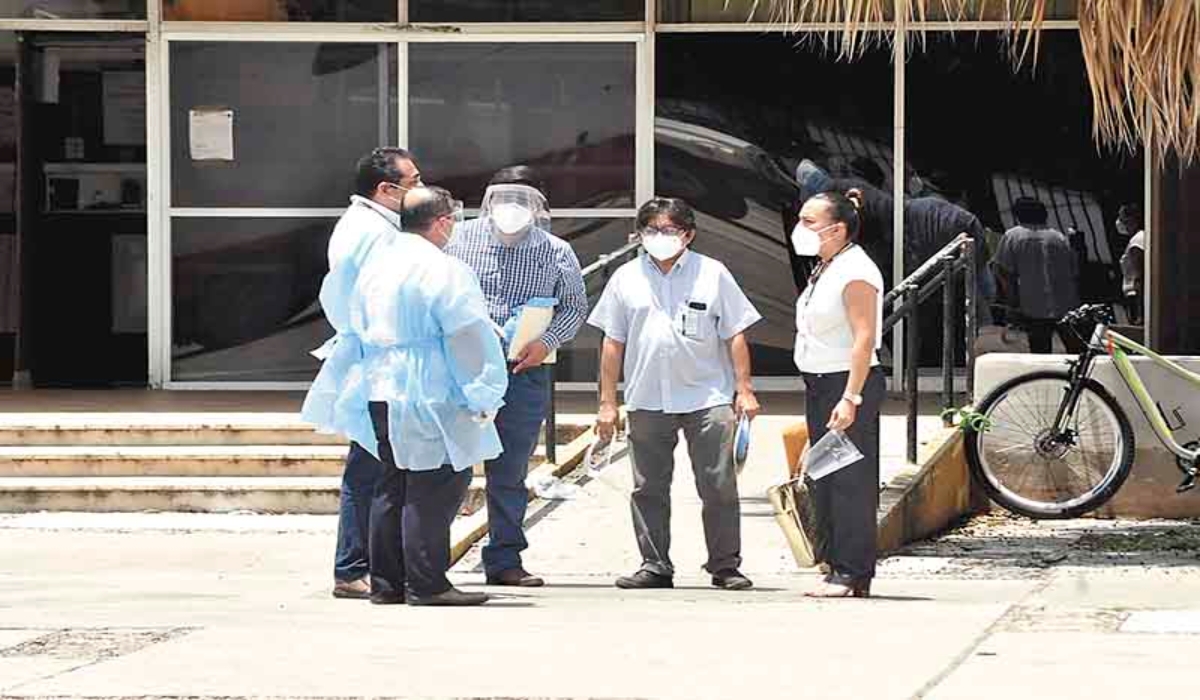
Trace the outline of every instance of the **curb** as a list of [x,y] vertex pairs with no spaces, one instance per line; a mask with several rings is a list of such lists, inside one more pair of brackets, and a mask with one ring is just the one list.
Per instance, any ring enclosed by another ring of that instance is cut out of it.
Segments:
[[959,428],[947,428],[927,443],[916,467],[896,476],[881,493],[878,520],[877,549],[880,557],[896,551],[908,543],[925,538],[942,531],[974,510],[972,480],[966,463],[963,436]]

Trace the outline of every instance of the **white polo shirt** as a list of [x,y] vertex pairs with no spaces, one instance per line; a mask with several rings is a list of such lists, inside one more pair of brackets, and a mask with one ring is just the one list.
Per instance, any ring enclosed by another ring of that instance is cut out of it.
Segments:
[[[844,300],[844,291],[851,282],[864,281],[876,290],[875,350],[881,347],[883,280],[880,270],[860,246],[854,245],[834,258],[815,282],[808,285],[797,301],[796,321],[797,331],[793,361],[802,373],[823,374],[845,372],[851,370],[851,355],[854,339]],[[877,353],[872,352],[871,367],[879,364]]]
[[647,254],[620,267],[609,282],[587,322],[624,345],[625,403],[630,410],[660,411],[673,414],[689,413],[732,403],[735,387],[735,374],[727,342],[762,318],[722,262],[687,250],[666,275]]

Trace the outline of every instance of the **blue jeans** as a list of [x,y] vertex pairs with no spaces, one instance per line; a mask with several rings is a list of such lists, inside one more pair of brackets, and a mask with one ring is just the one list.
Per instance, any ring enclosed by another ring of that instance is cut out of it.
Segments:
[[339,515],[334,574],[336,580],[348,582],[360,579],[369,574],[368,538],[371,506],[376,484],[383,473],[383,464],[357,443],[352,442],[346,460],[340,494]]
[[528,501],[528,491],[525,483],[530,459],[536,447],[549,404],[550,390],[550,375],[548,367],[539,367],[517,374],[510,374],[504,406],[497,415],[496,424],[504,451],[500,456],[486,462],[486,490],[489,524],[489,543],[483,548],[482,559],[486,574],[491,575],[522,566],[520,553],[528,547],[523,527]]

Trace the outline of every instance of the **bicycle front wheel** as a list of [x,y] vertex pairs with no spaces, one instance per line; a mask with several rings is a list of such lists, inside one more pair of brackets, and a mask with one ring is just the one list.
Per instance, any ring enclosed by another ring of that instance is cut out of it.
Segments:
[[1130,474],[1134,452],[1134,439],[1129,420],[1110,393],[1096,381],[1086,378],[1074,411],[1067,418],[1064,432],[1055,430],[1055,418],[1070,389],[1072,380],[1066,372],[1037,372],[1017,377],[994,389],[977,409],[991,421],[988,429],[970,433],[966,442],[968,462],[972,473],[994,502],[1015,513],[1038,519],[1073,518],[1096,509],[1111,499]]

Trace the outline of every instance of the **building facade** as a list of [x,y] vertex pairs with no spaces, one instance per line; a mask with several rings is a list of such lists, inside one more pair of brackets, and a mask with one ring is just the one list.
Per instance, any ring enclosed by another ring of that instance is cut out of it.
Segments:
[[[1084,299],[1121,302],[1120,256],[1134,231],[1117,225],[1119,211],[1139,211],[1150,242],[1145,309],[1120,308],[1126,324],[1148,319],[1148,337],[1167,352],[1197,350],[1196,331],[1178,330],[1154,299],[1167,279],[1189,300],[1199,296],[1188,272],[1187,226],[1200,225],[1193,203],[1198,177],[1174,165],[1155,167],[1140,153],[1098,148],[1092,138],[1090,96],[1072,2],[1055,3],[1040,42],[1038,62],[1014,69],[1002,19],[955,23],[937,15],[899,30],[852,62],[839,57],[826,25],[785,32],[747,1],[669,0],[0,0],[0,376],[36,386],[146,386],[173,388],[300,388],[314,376],[317,362],[307,354],[330,334],[317,302],[329,230],[347,203],[356,158],[378,145],[399,144],[415,152],[426,181],[446,186],[475,208],[492,171],[522,162],[544,171],[557,234],[572,242],[583,265],[627,242],[637,205],[656,194],[684,197],[699,210],[698,249],[726,261],[766,318],[753,335],[757,374],[790,377],[793,305],[802,270],[786,243],[801,196],[816,186],[858,187],[870,193],[866,246],[895,283],[974,219],[991,247],[1013,222],[1012,203],[1019,196],[1036,196],[1048,206],[1052,223],[1078,246]],[[594,381],[597,338],[585,332],[562,356],[560,381]]]

